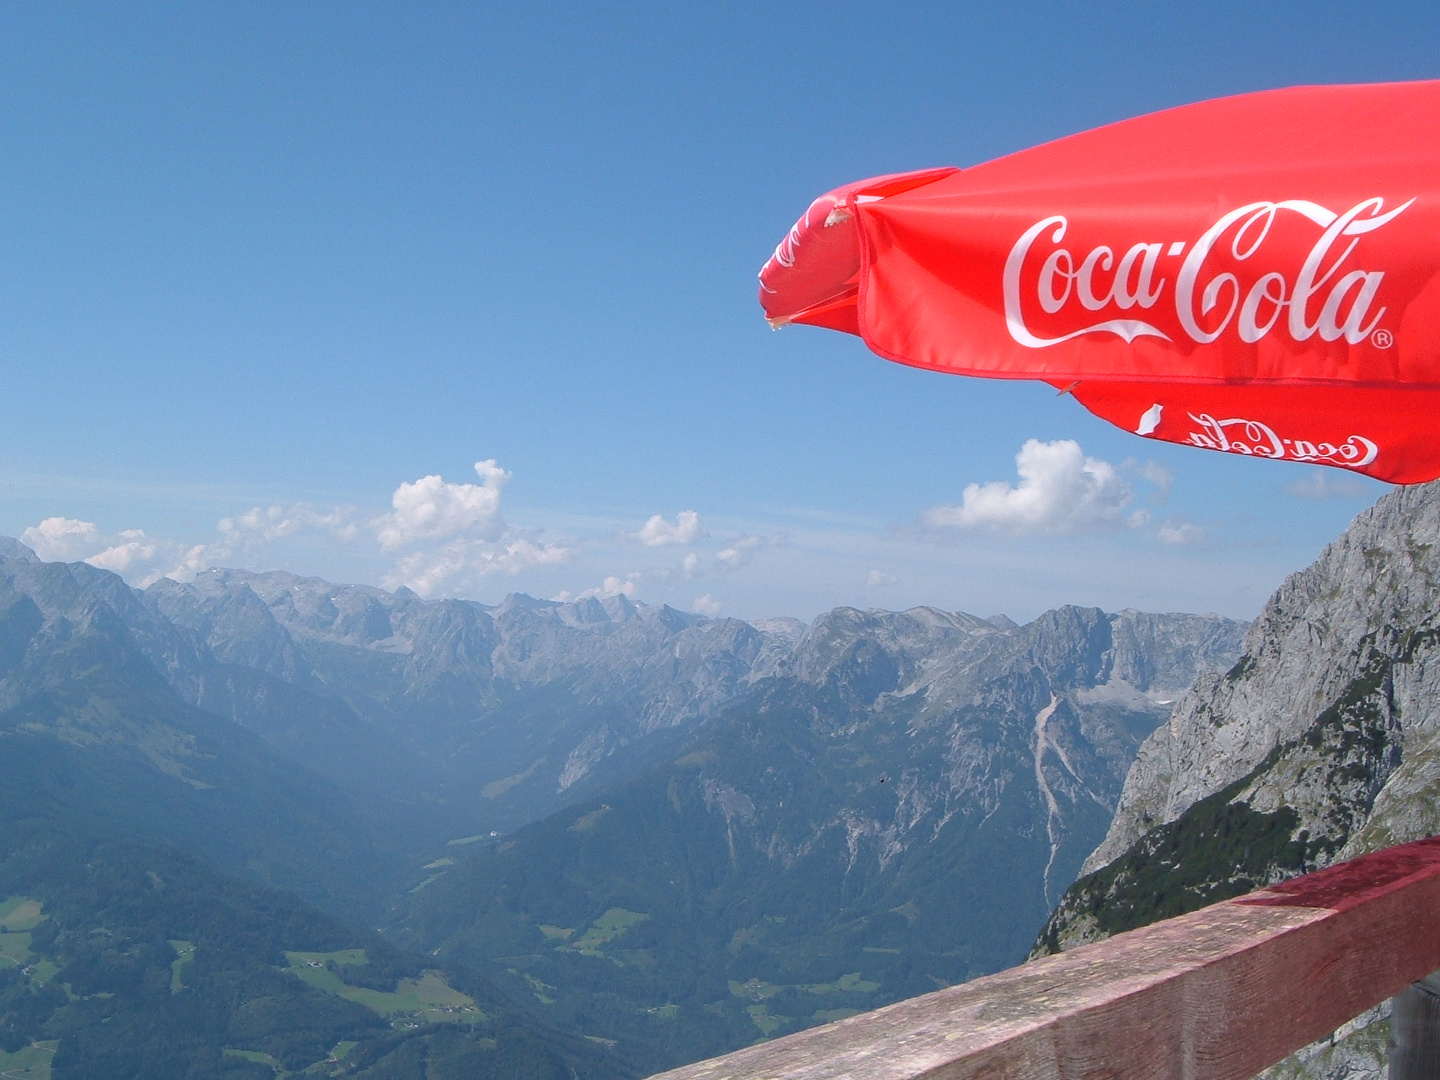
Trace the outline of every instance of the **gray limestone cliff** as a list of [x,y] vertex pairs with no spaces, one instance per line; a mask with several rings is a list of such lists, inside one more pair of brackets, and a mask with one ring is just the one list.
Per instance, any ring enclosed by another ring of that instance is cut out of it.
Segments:
[[[1172,915],[1346,858],[1440,832],[1440,483],[1395,490],[1365,512],[1306,569],[1287,578],[1249,629],[1241,659],[1226,673],[1201,675],[1168,720],[1148,737],[1131,767],[1109,832],[1051,916],[1034,951],[1052,952]],[[1383,1073],[1386,1015],[1383,1007],[1274,1068],[1275,1077],[1373,1078]]]

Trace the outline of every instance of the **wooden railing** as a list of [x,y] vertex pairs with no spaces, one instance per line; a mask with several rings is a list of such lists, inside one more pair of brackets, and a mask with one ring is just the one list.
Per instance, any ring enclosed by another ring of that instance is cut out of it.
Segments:
[[1440,968],[1440,837],[1371,854],[1248,895],[944,990],[661,1074],[667,1080],[1165,1080],[1245,1080],[1382,1001],[1395,996],[1390,1080],[1437,1080],[1440,1048],[1432,1037],[1440,1016],[1440,987],[1409,986]]

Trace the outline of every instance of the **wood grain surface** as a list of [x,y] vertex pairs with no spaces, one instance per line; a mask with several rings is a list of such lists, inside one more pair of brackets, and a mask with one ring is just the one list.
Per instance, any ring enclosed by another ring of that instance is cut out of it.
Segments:
[[1440,967],[1440,837],[1380,851],[1234,900],[888,1007],[660,1074],[667,1080],[970,1080],[1244,1080]]

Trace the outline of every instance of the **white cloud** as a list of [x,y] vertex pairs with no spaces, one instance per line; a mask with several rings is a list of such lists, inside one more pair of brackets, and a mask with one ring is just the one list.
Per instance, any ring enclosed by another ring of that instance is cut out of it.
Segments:
[[216,558],[224,558],[224,556],[216,556],[215,545],[197,544],[183,550],[172,569],[165,575],[178,581],[189,581],[196,575],[214,565]]
[[686,578],[692,578],[698,573],[699,561],[699,555],[695,552],[689,552],[682,561],[682,569]]
[[675,524],[666,521],[662,515],[656,514],[649,518],[639,531],[630,535],[648,547],[655,547],[692,544],[698,539],[706,535],[701,525],[698,513],[692,509],[679,512]]
[[372,522],[383,550],[392,551],[423,539],[442,539],[465,534],[488,540],[499,540],[504,531],[504,524],[500,516],[501,493],[512,474],[498,466],[494,458],[475,463],[474,467],[481,480],[480,484],[447,483],[439,474],[428,475],[413,482],[402,482],[392,495],[392,512]]
[[1167,545],[1177,546],[1193,544],[1203,540],[1206,534],[1204,529],[1182,519],[1172,518],[1162,523],[1155,536]]
[[551,599],[564,604],[569,600],[587,600],[595,596],[603,600],[616,596],[634,596],[639,587],[636,582],[639,578],[639,573],[632,573],[623,577],[612,575],[608,577],[595,589],[587,589],[572,596],[569,589],[560,590]]
[[721,606],[718,600],[712,595],[707,593],[696,598],[693,603],[693,610],[697,613],[713,617],[719,613]]
[[871,569],[867,576],[866,585],[870,588],[877,588],[889,586],[895,584],[898,579],[893,575],[878,569]]
[[161,552],[162,544],[149,539],[143,530],[124,530],[119,535],[119,542],[84,560],[91,565],[123,575],[144,569],[151,570]]
[[[637,579],[641,576],[637,573],[632,573],[623,578],[613,575],[607,576],[599,587],[590,588],[575,595],[573,599],[577,601],[593,597],[604,599],[622,595],[633,598],[638,590]],[[562,593],[565,599],[571,599],[568,593]]]
[[1118,525],[1133,493],[1112,464],[1100,459],[1086,457],[1078,443],[1070,439],[1046,443],[1031,438],[1015,455],[1019,484],[997,481],[982,484],[972,483],[964,489],[961,504],[932,507],[922,515],[923,523],[935,529],[987,529],[1006,532],[1074,533]]
[[1137,467],[1138,474],[1146,481],[1157,489],[1156,498],[1162,502],[1167,498],[1172,487],[1174,478],[1173,473],[1169,468],[1155,461],[1147,461]]
[[98,568],[112,571],[143,587],[163,576],[171,561],[178,557],[180,547],[172,542],[151,538],[142,530],[123,530],[116,534],[103,533],[94,522],[52,516],[23,531],[20,539],[44,561],[83,561]]
[[[572,549],[509,527],[500,516],[500,493],[510,474],[489,459],[475,465],[481,484],[452,484],[435,475],[400,484],[393,494],[391,513],[369,518],[368,527],[381,549],[398,555],[383,581],[389,589],[404,585],[423,595],[470,588],[487,576],[564,563]],[[45,560],[83,560],[118,574],[143,587],[165,575],[183,581],[216,565],[244,565],[258,548],[308,534],[345,542],[355,541],[367,516],[354,506],[322,510],[307,502],[288,505],[257,506],[218,521],[213,541],[186,544],[149,536],[139,529],[108,535],[92,522],[53,516],[26,530],[21,538]]]
[[1293,481],[1285,485],[1286,491],[1296,497],[1308,499],[1350,498],[1363,498],[1371,495],[1373,488],[1356,475],[1325,468],[1315,468],[1304,479]]
[[399,484],[392,496],[392,512],[369,522],[383,551],[394,552],[407,548],[382,581],[387,589],[405,585],[423,597],[475,587],[481,579],[497,573],[515,574],[532,567],[554,565],[568,561],[573,549],[509,527],[501,515],[501,494],[512,475],[491,458],[474,464],[481,484],[449,483],[438,474]]
[[737,570],[749,564],[752,560],[756,551],[766,547],[777,546],[785,544],[785,537],[779,534],[768,537],[742,535],[729,542],[715,554],[715,560],[717,567],[723,570]]
[[44,561],[75,561],[93,553],[97,545],[101,545],[98,526],[92,522],[56,516],[44,519],[38,525],[26,528],[19,539],[29,547]]
[[353,539],[357,530],[354,512],[343,508],[322,512],[309,503],[297,503],[290,506],[254,507],[242,514],[222,519],[217,526],[223,544],[235,551],[258,544],[269,543],[305,532],[323,532],[341,540]]
[[532,537],[513,534],[498,541],[457,540],[438,547],[413,551],[401,557],[383,580],[384,587],[392,590],[404,585],[424,597],[460,590],[476,584],[481,579],[497,573],[516,574],[530,567],[561,564],[573,554],[570,548],[541,541]]
[[166,541],[160,542],[160,549],[172,563],[164,575],[184,581],[213,566],[244,562],[246,557],[262,546],[308,533],[317,534],[345,542],[352,541],[357,536],[359,511],[355,508],[336,507],[324,512],[309,503],[297,503],[287,506],[253,507],[241,513],[221,519],[215,527],[219,538],[210,542],[185,546]]

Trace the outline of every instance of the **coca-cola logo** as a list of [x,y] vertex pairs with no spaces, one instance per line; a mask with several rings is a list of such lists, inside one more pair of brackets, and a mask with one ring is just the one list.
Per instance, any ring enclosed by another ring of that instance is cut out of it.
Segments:
[[[1003,272],[1004,305],[1008,331],[1017,344],[1040,349],[1095,332],[1113,333],[1128,343],[1145,336],[1174,340],[1157,322],[1171,323],[1165,308],[1173,307],[1173,327],[1198,344],[1209,344],[1231,330],[1245,343],[1255,343],[1279,328],[1298,343],[1317,337],[1357,345],[1372,337],[1378,348],[1393,345],[1393,333],[1377,326],[1387,310],[1377,299],[1385,273],[1360,267],[1341,272],[1359,243],[1359,237],[1385,226],[1415,202],[1414,198],[1386,212],[1383,198],[1373,196],[1338,214],[1312,201],[1251,202],[1220,217],[1193,243],[1183,240],[1136,242],[1122,253],[1102,243],[1081,255],[1062,246],[1070,223],[1064,215],[1051,215],[1028,227],[1010,250]],[[1296,265],[1294,244],[1266,246],[1282,213],[1298,215],[1321,231]],[[1058,332],[1036,328],[1059,321],[1070,324]],[[1291,265],[1281,265],[1289,252]]]
[[[1176,441],[1201,448],[1244,455],[1356,468],[1370,465],[1376,458],[1380,448],[1370,439],[1355,433],[1339,441],[1281,437],[1270,424],[1257,420],[1238,417],[1218,419],[1208,413],[1186,413],[1194,428]],[[1151,436],[1160,425],[1164,407],[1157,402],[1143,413],[1136,428],[1136,434]]]

